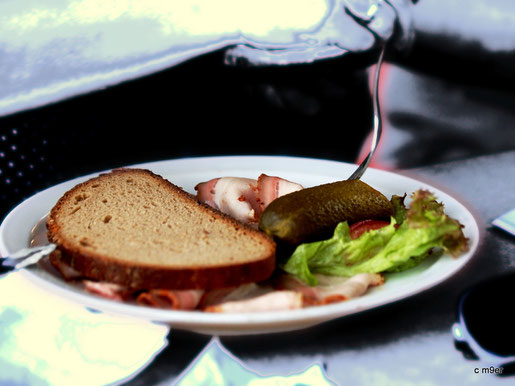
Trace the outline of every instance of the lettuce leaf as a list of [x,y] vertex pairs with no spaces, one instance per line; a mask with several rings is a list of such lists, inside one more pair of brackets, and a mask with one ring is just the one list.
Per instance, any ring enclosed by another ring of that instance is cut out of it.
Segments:
[[299,245],[283,267],[285,271],[296,276],[301,280],[312,286],[317,284],[315,273],[339,276],[351,276],[360,273],[396,272],[412,268],[420,263],[436,249],[457,256],[467,249],[467,240],[462,231],[462,225],[445,214],[443,204],[437,202],[433,194],[425,190],[414,192],[409,209],[404,206],[404,197],[393,196],[392,201],[395,211],[389,226],[366,232],[354,241],[350,236],[349,226],[346,221],[338,224],[331,239]]

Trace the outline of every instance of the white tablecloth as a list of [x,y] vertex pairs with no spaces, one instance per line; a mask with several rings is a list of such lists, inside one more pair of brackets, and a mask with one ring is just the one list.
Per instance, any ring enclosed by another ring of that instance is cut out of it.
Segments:
[[146,321],[99,313],[94,313],[79,305],[40,289],[18,273],[13,273],[0,279],[0,385],[8,384],[31,385],[102,385],[115,383],[133,376],[145,367],[167,344],[168,327]]

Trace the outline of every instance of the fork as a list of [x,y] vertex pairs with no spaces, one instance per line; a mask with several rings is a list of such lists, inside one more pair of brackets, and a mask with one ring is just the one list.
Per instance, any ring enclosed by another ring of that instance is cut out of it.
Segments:
[[0,277],[3,275],[13,271],[15,271],[30,265],[36,264],[41,258],[50,254],[55,248],[55,244],[49,244],[43,246],[24,248],[7,257],[0,257]]
[[370,150],[366,158],[361,163],[351,176],[347,179],[352,180],[360,179],[368,167],[377,148],[382,132],[382,121],[379,100],[379,86],[380,70],[382,65],[385,52],[385,48],[383,46],[376,67],[375,74],[373,92],[373,136]]

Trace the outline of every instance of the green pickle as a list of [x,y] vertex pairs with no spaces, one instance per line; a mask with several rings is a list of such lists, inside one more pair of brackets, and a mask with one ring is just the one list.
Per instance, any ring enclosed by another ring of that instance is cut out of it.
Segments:
[[264,211],[260,219],[259,228],[277,240],[293,245],[322,238],[332,234],[337,224],[343,221],[351,223],[367,219],[384,219],[389,220],[393,212],[392,203],[384,195],[367,184],[359,180],[345,180],[303,189],[280,197],[271,202]]

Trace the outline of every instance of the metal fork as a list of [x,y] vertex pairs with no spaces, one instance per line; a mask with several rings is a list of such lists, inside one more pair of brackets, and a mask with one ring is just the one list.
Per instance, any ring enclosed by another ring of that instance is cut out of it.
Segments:
[[370,150],[367,156],[349,178],[349,180],[360,179],[368,167],[377,148],[382,132],[382,123],[379,99],[379,86],[380,70],[382,65],[385,52],[385,48],[383,47],[378,60],[375,72],[375,75],[373,91],[373,136]]
[[24,248],[7,257],[0,257],[0,277],[10,272],[18,270],[30,265],[36,264],[41,258],[50,254],[54,250],[56,246],[53,244],[46,245],[28,248]]

